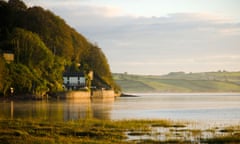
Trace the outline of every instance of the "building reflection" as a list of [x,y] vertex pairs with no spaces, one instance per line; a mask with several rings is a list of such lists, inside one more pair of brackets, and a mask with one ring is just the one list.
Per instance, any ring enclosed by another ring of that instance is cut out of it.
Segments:
[[114,97],[113,99],[91,99],[93,100],[87,99],[70,99],[66,100],[66,102],[64,106],[64,120],[70,120],[87,119],[93,118],[100,119],[110,119],[110,113],[112,109],[112,105],[114,101]]
[[67,99],[63,106],[63,110],[64,118],[65,121],[70,120],[74,120],[90,118],[91,116],[91,103],[90,99]]
[[52,101],[19,101],[1,102],[0,105],[0,118],[5,119],[21,119],[38,120],[61,121],[75,120],[84,119],[96,118],[97,119],[111,119],[111,115],[112,107],[114,100],[114,98],[102,99],[104,98],[100,99],[72,99]]
[[96,98],[92,99],[92,110],[93,118],[100,119],[111,119],[111,115],[110,114],[112,110],[112,105],[114,101],[114,98]]

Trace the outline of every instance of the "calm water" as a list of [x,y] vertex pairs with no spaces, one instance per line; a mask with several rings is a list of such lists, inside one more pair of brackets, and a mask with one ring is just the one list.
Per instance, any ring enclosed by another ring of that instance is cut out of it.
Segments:
[[115,99],[93,100],[95,101],[85,100],[80,100],[38,101],[30,101],[24,102],[20,101],[4,102],[0,102],[0,118],[25,119],[37,119],[57,121],[64,121],[90,118],[105,119],[138,119],[142,118],[149,119],[167,119],[176,120],[199,121],[214,124],[220,124],[224,125],[229,124],[240,124],[240,94],[135,94],[140,97],[123,97]]

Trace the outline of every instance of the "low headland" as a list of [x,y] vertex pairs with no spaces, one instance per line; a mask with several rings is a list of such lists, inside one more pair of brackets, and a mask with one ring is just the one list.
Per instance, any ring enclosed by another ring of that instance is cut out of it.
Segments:
[[140,97],[138,96],[133,94],[121,93],[120,97]]

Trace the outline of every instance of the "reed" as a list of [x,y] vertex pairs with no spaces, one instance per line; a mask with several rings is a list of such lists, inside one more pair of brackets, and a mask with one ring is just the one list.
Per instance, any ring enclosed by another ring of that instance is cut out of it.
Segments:
[[[205,143],[240,143],[239,132],[240,130],[238,126],[222,128],[222,129],[218,131],[224,133],[224,136],[214,136],[210,138],[202,138],[201,135],[205,130],[192,129],[188,129],[186,123],[182,122],[176,122],[169,120],[107,120],[89,119],[73,121],[61,122],[42,121],[32,120],[5,120],[1,119],[0,122],[0,143],[11,144],[35,143],[42,144],[69,143],[81,143],[100,144],[104,143],[109,144],[115,144],[122,143],[120,144],[139,143],[189,143],[190,141],[184,138],[184,134],[191,134],[192,136],[197,135],[198,141]],[[166,133],[157,131],[158,127],[159,128],[167,129]],[[163,135],[167,138],[164,139],[158,138]],[[135,139],[131,139],[132,136]]]

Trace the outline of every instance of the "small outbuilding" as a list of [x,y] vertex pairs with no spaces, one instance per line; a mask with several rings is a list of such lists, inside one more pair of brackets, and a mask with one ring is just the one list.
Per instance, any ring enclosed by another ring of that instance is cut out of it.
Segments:
[[14,54],[11,52],[5,52],[4,51],[3,56],[7,63],[10,63],[14,61]]

